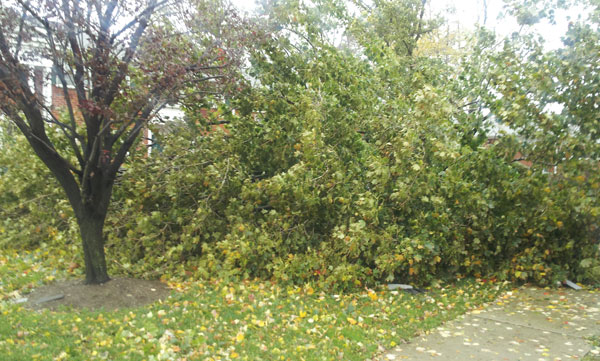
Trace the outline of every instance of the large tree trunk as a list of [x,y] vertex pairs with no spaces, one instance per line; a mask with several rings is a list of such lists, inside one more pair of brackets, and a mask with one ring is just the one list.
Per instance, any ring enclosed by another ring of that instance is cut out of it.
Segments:
[[88,214],[83,214],[78,220],[83,248],[86,273],[85,284],[99,284],[104,283],[110,280],[107,271],[105,256],[103,231],[104,221],[104,217],[100,217]]

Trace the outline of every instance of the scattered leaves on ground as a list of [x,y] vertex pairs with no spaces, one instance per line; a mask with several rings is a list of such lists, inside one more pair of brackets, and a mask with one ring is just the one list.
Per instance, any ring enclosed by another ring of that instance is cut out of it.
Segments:
[[491,301],[504,289],[503,285],[473,280],[462,280],[454,284],[428,289],[426,293],[417,295],[383,289],[366,289],[361,292],[335,295],[325,293],[308,284],[303,287],[281,285],[265,281],[249,280],[237,283],[165,280],[174,291],[166,301],[144,307],[111,312],[64,309],[56,312],[50,311],[33,312],[13,302],[40,284],[52,281],[47,276],[63,278],[69,275],[68,269],[52,272],[49,266],[61,256],[40,252],[23,252],[1,251],[0,266],[3,276],[0,282],[1,299],[0,352],[6,360],[95,360],[108,359],[131,360],[338,360],[363,360],[414,336],[485,302]]

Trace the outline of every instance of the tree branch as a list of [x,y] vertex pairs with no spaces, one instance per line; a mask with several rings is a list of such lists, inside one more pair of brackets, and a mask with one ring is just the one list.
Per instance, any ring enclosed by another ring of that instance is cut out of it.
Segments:
[[140,40],[148,25],[148,22],[150,17],[154,11],[158,0],[151,0],[150,4],[144,12],[144,15],[140,17],[138,27],[132,36],[129,46],[126,50],[125,55],[118,67],[118,72],[113,79],[108,89],[105,94],[104,101],[104,105],[110,105],[116,96],[120,85],[125,78],[127,73],[127,69],[136,52]]
[[45,27],[48,25],[48,20],[44,19],[36,12],[29,6],[29,2],[25,2],[21,0],[16,0],[23,8],[25,10],[30,13],[31,16],[33,17]]
[[115,177],[118,170],[123,163],[127,154],[131,148],[140,132],[143,127],[143,125],[147,123],[148,117],[152,111],[152,106],[148,105],[144,111],[136,120],[134,126],[126,138],[117,152],[116,156],[112,160],[108,169],[107,176],[109,179],[113,179]]
[[26,11],[24,10],[21,17],[20,21],[15,50],[15,58],[18,58],[18,55],[20,51],[22,43],[23,27],[24,27]]
[[108,34],[108,30],[110,27],[112,19],[112,16],[115,9],[118,4],[118,0],[110,0],[112,1],[108,4],[106,9],[103,15],[102,14],[101,16],[99,12],[99,18],[101,30],[103,34],[107,36]]
[[74,81],[79,104],[83,104],[87,100],[83,78],[85,73],[82,53],[81,48],[76,38],[74,22],[69,9],[68,0],[63,0],[63,9],[66,19],[66,24],[68,29],[67,36],[71,50],[73,54],[75,67],[76,72],[73,77]]
[[129,23],[124,26],[119,30],[112,35],[110,39],[110,43],[113,44],[116,39],[124,32],[135,25],[136,23],[140,22],[143,16],[149,15],[157,9],[171,0],[164,0],[157,3],[153,9],[149,6],[137,15]]
[[427,1],[428,0],[422,0],[421,4],[422,4],[421,10],[419,16],[419,17],[416,34],[415,35],[415,44],[417,43],[420,38],[422,34],[421,29],[422,29],[424,14]]
[[4,58],[6,60],[2,62],[9,62],[13,64],[13,66],[19,63],[17,61],[16,59],[10,51],[10,49],[7,42],[2,28],[0,28],[0,52]]
[[92,148],[86,161],[85,167],[81,176],[81,182],[80,180],[81,188],[81,198],[85,200],[85,195],[88,194],[90,182],[89,179],[92,171],[92,167],[95,167],[97,164],[99,152],[99,148],[100,137],[96,136],[92,144]]
[[[58,55],[51,28],[48,22],[40,18],[39,20],[46,30],[46,37],[52,53],[52,61],[57,72],[59,78],[63,87],[63,92],[68,110],[71,124],[72,137],[68,137],[72,148],[76,155],[81,166],[83,166],[83,158],[73,137],[77,137],[81,142],[83,140],[76,131],[77,127],[72,104],[68,91],[67,85],[62,66],[58,59]],[[57,121],[58,121],[50,111],[48,113]],[[33,10],[29,9],[32,14]]]
[[[1,109],[17,126],[25,136],[29,140],[33,139],[45,148],[50,154],[54,156],[71,171],[77,174],[81,174],[81,171],[74,166],[59,154],[54,147],[39,136],[35,134],[35,133],[15,111],[4,105]],[[50,169],[54,171],[51,167]]]

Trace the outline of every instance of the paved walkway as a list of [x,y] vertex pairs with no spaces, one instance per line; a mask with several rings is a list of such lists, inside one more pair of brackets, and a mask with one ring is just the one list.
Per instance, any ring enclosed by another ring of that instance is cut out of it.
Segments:
[[530,361],[580,360],[586,354],[598,357],[600,348],[594,348],[588,341],[588,337],[600,335],[600,291],[577,291],[565,289],[545,289],[525,287],[506,294],[491,304],[480,310],[475,310],[440,327],[427,335],[417,337],[408,343],[386,352],[378,359],[382,361],[393,360],[433,360]]

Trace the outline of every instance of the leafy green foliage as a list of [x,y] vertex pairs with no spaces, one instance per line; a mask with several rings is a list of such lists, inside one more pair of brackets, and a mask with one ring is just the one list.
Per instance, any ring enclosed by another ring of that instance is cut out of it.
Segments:
[[[572,25],[565,49],[547,53],[534,36],[512,37],[496,49],[494,35],[482,31],[458,71],[418,52],[399,52],[384,40],[395,34],[418,46],[416,34],[388,33],[381,27],[368,33],[377,38],[369,45],[339,7],[328,3],[332,23],[337,18],[356,37],[355,50],[333,47],[327,40],[328,25],[307,26],[319,7],[290,10],[282,4],[271,16],[273,37],[260,40],[250,55],[252,83],[239,88],[239,93],[225,102],[213,100],[214,112],[201,112],[195,104],[187,107],[188,123],[155,128],[162,150],[146,157],[143,150],[127,164],[114,195],[114,207],[107,219],[107,248],[114,271],[157,278],[164,274],[180,277],[238,279],[260,277],[287,283],[310,283],[331,289],[344,289],[393,281],[426,285],[436,279],[470,276],[531,281],[545,286],[567,278],[597,282],[599,258],[598,232],[600,209],[598,159],[597,98],[587,96],[598,88],[593,74],[597,66],[598,37],[592,26]],[[490,142],[487,135],[496,121],[512,130]],[[24,191],[5,201],[15,202],[32,196]],[[35,225],[33,219],[49,215],[31,214],[27,221]],[[40,183],[43,177],[22,175]],[[383,3],[382,14],[394,10]],[[553,103],[563,106],[560,111],[551,110]],[[213,126],[214,122],[227,123],[223,128]]]
[[17,248],[38,246],[42,242],[54,243],[63,245],[68,244],[77,239],[77,226],[73,217],[73,213],[61,189],[48,170],[28,146],[23,136],[10,131],[10,126],[3,122],[0,134],[1,141],[0,168],[0,247],[13,247]]

